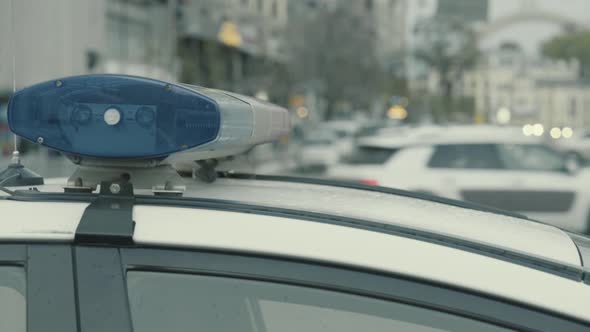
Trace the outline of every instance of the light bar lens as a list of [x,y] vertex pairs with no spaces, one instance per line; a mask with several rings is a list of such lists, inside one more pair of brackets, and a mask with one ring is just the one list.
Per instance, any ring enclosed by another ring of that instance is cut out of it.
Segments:
[[173,153],[196,147],[215,140],[220,130],[220,113],[217,104],[211,99],[184,87],[150,79],[119,75],[88,75],[67,78],[38,84],[17,92],[10,100],[8,110],[8,120],[11,130],[18,135],[32,141],[69,154],[102,158],[145,158],[164,157]]

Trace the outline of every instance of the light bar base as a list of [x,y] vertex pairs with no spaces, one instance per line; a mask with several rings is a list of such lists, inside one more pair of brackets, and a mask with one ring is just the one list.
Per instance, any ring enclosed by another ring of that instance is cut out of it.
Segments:
[[169,165],[161,165],[156,167],[108,167],[86,166],[79,166],[68,180],[68,190],[72,190],[72,188],[80,187],[96,189],[98,184],[104,181],[127,181],[133,184],[134,189],[140,189],[151,190],[165,187],[171,190],[177,190],[184,191],[186,187],[181,177],[176,170]]

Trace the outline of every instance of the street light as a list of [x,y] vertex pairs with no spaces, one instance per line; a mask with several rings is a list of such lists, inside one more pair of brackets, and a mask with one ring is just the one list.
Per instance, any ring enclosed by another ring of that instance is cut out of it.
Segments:
[[553,139],[557,139],[561,138],[562,134],[562,130],[560,128],[556,127],[555,127],[550,130],[550,135]]
[[522,130],[524,135],[527,136],[532,136],[534,131],[533,126],[534,125],[527,124],[523,126]]
[[562,130],[562,136],[566,139],[568,139],[572,137],[573,135],[573,129],[569,127],[564,127]]
[[497,112],[496,117],[497,122],[502,125],[508,124],[511,120],[511,110],[505,107],[501,107]]
[[544,132],[544,126],[542,124],[538,123],[536,124],[534,124],[532,130],[533,128],[533,135],[536,136],[542,136]]
[[403,107],[399,105],[395,105],[388,109],[387,114],[388,118],[395,120],[403,120],[407,118],[408,114],[407,110]]
[[302,106],[298,108],[297,107],[296,113],[299,118],[303,119],[308,117],[309,115],[309,111],[306,107]]

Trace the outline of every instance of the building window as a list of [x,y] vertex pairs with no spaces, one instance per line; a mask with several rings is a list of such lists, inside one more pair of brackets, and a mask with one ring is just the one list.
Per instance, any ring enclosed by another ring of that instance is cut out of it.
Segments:
[[271,13],[274,18],[278,17],[278,5],[277,0],[272,0],[271,5]]
[[587,97],[584,102],[584,106],[583,113],[585,117],[583,121],[584,121],[584,126],[588,127],[589,125],[590,127],[590,98],[588,97]]
[[248,0],[241,0],[242,6],[248,7],[249,6],[249,2],[251,1]]
[[365,0],[365,6],[367,11],[372,11],[373,9],[373,0]]
[[573,96],[570,100],[570,109],[569,111],[570,121],[574,121],[576,120],[577,112],[577,99],[574,97]]
[[257,8],[259,12],[263,12],[264,8],[264,0],[257,0]]

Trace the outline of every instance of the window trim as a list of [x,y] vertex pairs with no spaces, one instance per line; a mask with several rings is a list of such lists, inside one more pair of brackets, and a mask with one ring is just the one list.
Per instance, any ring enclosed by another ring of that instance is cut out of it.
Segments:
[[73,267],[72,250],[70,245],[58,244],[39,244],[37,245],[29,245],[27,249],[28,259],[26,268],[27,282],[27,332],[53,331],[68,332],[78,332],[78,327],[76,295]]
[[227,252],[140,248],[122,248],[120,252],[124,270],[162,272],[183,273],[225,277],[270,282],[314,288],[351,294],[396,302],[443,312],[468,318],[519,331],[554,331],[558,330],[577,331],[585,331],[590,327],[590,323],[552,313],[515,302],[426,281],[361,269],[293,259],[280,259],[256,255],[234,254]]
[[[540,169],[527,169],[509,168],[502,156],[501,147],[503,145],[539,145],[551,151],[552,149],[541,144],[519,143],[513,143],[515,144],[507,143],[452,143],[450,144],[438,144],[432,145],[432,152],[428,158],[426,165],[426,169],[433,170],[458,171],[467,170],[489,172],[507,172],[505,171],[524,173],[540,173],[562,175],[572,175],[565,169],[544,170]],[[448,167],[432,166],[432,160],[433,160],[438,148],[444,146],[464,146],[467,145],[491,145],[495,151],[498,158],[500,168],[466,168]]]
[[[451,143],[449,144],[436,144],[432,146],[432,152],[428,159],[426,166],[428,169],[435,170],[447,170],[462,171],[467,170],[490,171],[504,171],[508,170],[505,164],[500,155],[497,143]],[[465,146],[486,146],[491,147],[495,154],[499,167],[495,168],[467,167],[459,167],[437,166],[433,166],[433,161],[438,152],[438,149],[443,148],[450,148],[463,147]]]
[[[29,332],[30,320],[30,304],[29,304],[31,292],[29,290],[29,275],[27,269],[27,248],[25,245],[15,244],[2,244],[0,247],[0,267],[17,268],[23,270],[25,275],[25,294],[24,294],[26,310],[25,322],[27,330]],[[18,324],[20,325],[20,320]]]
[[559,152],[548,146],[542,144],[528,143],[506,143],[504,144],[495,144],[495,149],[497,152],[503,167],[502,170],[518,172],[526,172],[555,174],[566,175],[571,175],[565,167],[561,169],[543,169],[521,168],[510,168],[507,164],[506,160],[502,156],[502,146],[514,145],[519,146],[537,146],[554,153],[559,153]]
[[27,259],[27,246],[20,244],[2,244],[0,247],[0,265],[19,266],[25,267]]
[[133,332],[130,314],[125,277],[122,267],[119,249],[113,247],[99,246],[80,246],[73,247],[72,254],[75,264],[78,322],[80,332],[97,332],[108,331]]
[[78,330],[72,258],[70,245],[58,244],[0,244],[0,265],[21,267],[25,269],[26,283],[26,324],[28,332],[56,331],[71,332],[77,332]]

